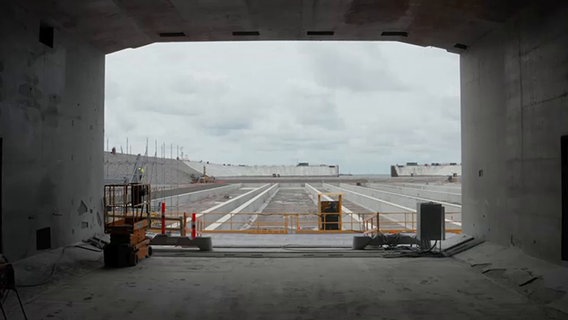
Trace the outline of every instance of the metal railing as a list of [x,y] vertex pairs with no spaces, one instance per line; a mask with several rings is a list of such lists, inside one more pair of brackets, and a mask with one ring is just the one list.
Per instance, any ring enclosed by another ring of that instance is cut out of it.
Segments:
[[[247,234],[303,234],[336,233],[361,233],[373,235],[379,233],[415,233],[417,225],[416,212],[402,212],[344,213],[340,219],[341,227],[336,230],[324,230],[322,215],[330,215],[334,213],[247,213],[243,212],[233,213],[207,212],[198,214],[195,223],[195,231],[198,237],[204,234],[226,233]],[[174,235],[189,236],[192,231],[191,214],[182,212],[168,212],[164,220],[166,233]],[[461,222],[457,221],[455,213],[446,214],[446,229],[446,233],[461,233]],[[162,226],[161,213],[152,213],[149,218],[150,226],[149,231],[160,233]]]
[[[364,233],[372,235],[380,233],[416,233],[417,223],[416,212],[378,212],[373,214],[367,214],[367,217],[363,220],[364,228]],[[458,234],[462,232],[461,221],[457,220],[458,215],[455,213],[446,213],[445,224],[445,229],[446,233],[456,233]]]

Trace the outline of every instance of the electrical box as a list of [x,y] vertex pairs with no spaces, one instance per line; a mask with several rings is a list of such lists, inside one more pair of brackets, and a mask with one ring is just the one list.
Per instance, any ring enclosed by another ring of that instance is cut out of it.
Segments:
[[427,202],[429,203],[417,203],[417,231],[416,236],[418,240],[445,240],[445,209],[440,203]]

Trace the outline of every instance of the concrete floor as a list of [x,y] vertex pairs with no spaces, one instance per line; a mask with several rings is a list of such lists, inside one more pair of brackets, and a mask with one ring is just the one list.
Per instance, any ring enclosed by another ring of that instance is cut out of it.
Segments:
[[[567,315],[532,301],[518,292],[500,284],[477,272],[467,264],[451,258],[407,258],[387,259],[374,256],[350,258],[309,258],[291,255],[287,258],[222,258],[174,257],[159,253],[132,268],[114,269],[92,268],[90,272],[66,278],[26,298],[26,308],[30,319],[282,319],[501,319],[568,319]],[[17,309],[11,308],[9,319],[17,319]]]

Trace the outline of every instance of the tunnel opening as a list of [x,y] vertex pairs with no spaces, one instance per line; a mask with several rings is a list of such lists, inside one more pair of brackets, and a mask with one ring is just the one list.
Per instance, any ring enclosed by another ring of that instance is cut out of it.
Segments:
[[[184,168],[187,163],[198,177],[194,181],[212,186],[216,183],[243,184],[242,188],[219,195],[215,203],[206,201],[189,203],[174,191],[157,190],[154,207],[167,202],[167,212],[178,217],[195,212],[204,225],[203,233],[217,238],[228,237],[223,233],[236,232],[244,240],[246,231],[268,234],[294,234],[326,230],[317,223],[328,219],[308,216],[318,214],[313,202],[316,193],[337,192],[348,193],[345,217],[335,227],[338,232],[362,232],[365,218],[373,227],[376,211],[386,211],[380,220],[407,219],[402,228],[394,224],[390,228],[405,231],[416,229],[414,216],[417,201],[428,201],[445,192],[461,198],[461,190],[427,190],[426,197],[413,185],[406,191],[412,195],[393,195],[393,190],[366,189],[365,180],[386,181],[394,163],[402,178],[423,183],[459,183],[461,172],[451,172],[428,178],[420,170],[442,171],[443,166],[461,166],[459,91],[457,55],[432,48],[420,48],[406,44],[362,42],[338,43],[269,42],[246,44],[235,42],[229,43],[157,44],[107,55],[105,124],[106,128],[105,181],[129,181],[133,171],[145,170],[144,181],[165,185],[165,176],[175,177],[175,187],[191,193],[180,179],[187,176]],[[136,122],[141,124],[149,123],[165,132],[181,126],[194,139],[189,143],[179,139],[173,143],[153,134],[150,127],[133,124],[134,130],[124,130],[138,112],[131,108],[136,102],[144,113],[161,115]],[[247,209],[232,208],[227,210],[239,210],[239,214],[209,209],[224,203],[228,207],[250,191],[256,192]],[[449,229],[461,231],[461,203],[453,199],[448,200],[450,220],[460,224]],[[125,169],[123,176],[113,176],[113,159],[130,156],[122,165]],[[168,63],[146,64],[143,60],[154,60],[161,55],[177,60],[174,67]],[[245,245],[257,245],[276,237],[259,236],[253,242],[245,241]],[[337,236],[342,246],[351,247],[352,235]],[[148,100],[133,99],[122,92],[141,92]],[[155,168],[158,162],[166,162],[174,160],[169,168]],[[397,197],[391,205],[381,205],[384,197]],[[254,198],[265,201],[261,209],[255,207]],[[389,61],[403,70],[399,72],[388,68]],[[357,203],[356,197],[371,199],[367,204]],[[429,63],[408,63],[420,58],[429,59]],[[296,235],[310,241],[315,241],[312,236]],[[177,222],[170,223],[180,227],[189,220]],[[283,158],[291,168],[281,168]],[[321,173],[303,175],[302,170]],[[255,173],[243,173],[264,166]],[[263,184],[271,184],[275,187],[265,188]],[[262,109],[250,106],[263,105]]]

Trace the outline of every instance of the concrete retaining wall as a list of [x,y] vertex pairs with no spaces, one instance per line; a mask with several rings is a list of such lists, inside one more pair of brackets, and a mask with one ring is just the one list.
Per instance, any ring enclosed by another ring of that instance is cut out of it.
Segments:
[[339,176],[339,166],[334,165],[332,166],[325,165],[319,166],[251,166],[227,165],[190,161],[184,161],[187,165],[197,171],[202,172],[205,165],[207,174],[216,177],[240,177],[244,176],[257,177],[271,177],[275,174],[278,174],[282,177],[316,176]]
[[315,187],[310,184],[308,184],[306,183],[304,187],[305,191],[309,196],[311,198],[315,205],[318,205],[318,195],[320,192]]
[[431,190],[428,188],[412,188],[388,184],[371,183],[367,183],[366,186],[375,189],[390,192],[400,193],[405,195],[424,198],[432,199],[437,201],[441,201],[458,204],[461,204],[461,193],[437,191],[435,190]]
[[[393,193],[385,191],[373,189],[347,184],[342,183],[338,186],[344,190],[348,190],[376,198],[385,201],[416,210],[418,202],[428,202],[435,199],[421,198]],[[443,202],[439,202],[445,207],[446,213],[457,212],[461,212],[461,205],[459,205]],[[325,187],[330,186],[326,184]]]
[[414,176],[454,176],[452,175],[461,176],[462,174],[462,169],[461,165],[406,165],[408,166],[400,165],[391,166],[391,175],[395,177]]
[[422,183],[399,183],[395,182],[390,185],[396,186],[405,187],[424,190],[428,190],[440,192],[457,193],[461,193],[461,184],[442,184],[430,183],[426,184]]
[[[52,47],[39,41],[40,23],[44,17],[35,15],[34,11],[25,10],[21,4],[13,5],[6,1],[0,1],[0,136],[3,146],[1,163],[3,176],[0,180],[2,252],[11,262],[38,252],[36,244],[49,245],[54,248],[83,240],[103,231],[103,150],[105,55],[85,41],[78,39],[54,26]],[[47,236],[38,242],[36,236],[43,233]]]
[[241,212],[252,213],[260,212],[261,210],[272,197],[278,192],[279,188],[279,184],[275,184],[270,187],[266,189],[259,194],[234,210],[230,211],[233,213],[237,213]]
[[143,182],[155,185],[170,185],[189,184],[192,180],[191,175],[200,176],[202,172],[193,169],[180,160],[149,157],[127,154],[113,154],[109,152],[104,152],[104,171],[105,183],[123,183],[125,179],[129,182],[137,166],[144,168],[144,175]]
[[259,194],[271,187],[271,184],[265,184],[260,187],[256,188],[234,198],[222,203],[203,211],[202,213],[208,213],[212,212],[219,213],[227,213],[232,211],[236,209]]
[[[394,203],[390,203],[381,199],[355,191],[342,188],[333,185],[327,184],[323,184],[324,187],[332,192],[343,193],[345,199],[355,203],[367,209],[372,211],[392,213],[397,212],[406,212],[411,211],[412,207],[408,208],[403,206],[399,206]],[[417,209],[415,206],[413,210]]]

